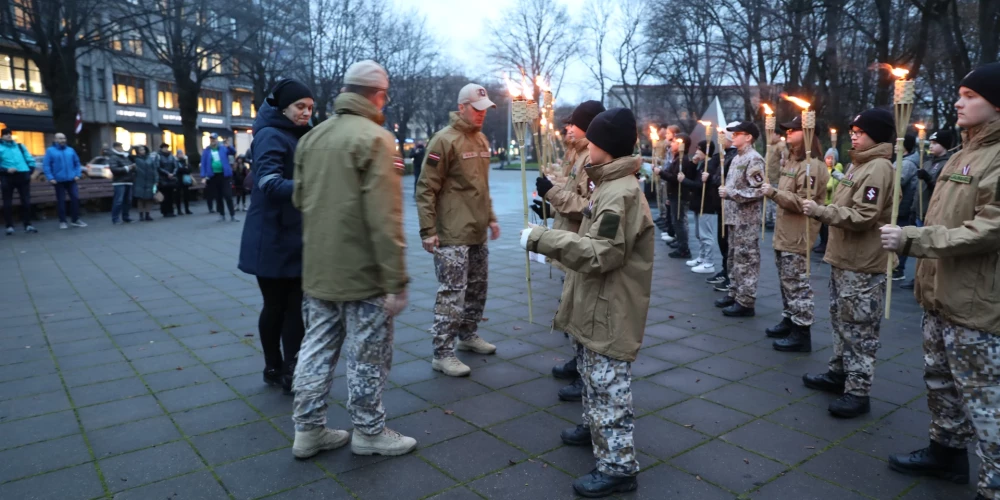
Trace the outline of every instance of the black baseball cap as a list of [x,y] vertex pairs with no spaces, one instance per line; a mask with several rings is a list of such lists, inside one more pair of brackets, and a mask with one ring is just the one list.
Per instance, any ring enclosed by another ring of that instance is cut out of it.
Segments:
[[746,133],[751,135],[754,140],[758,139],[760,135],[759,129],[753,122],[747,121],[741,121],[738,125],[731,127],[727,127],[726,131],[733,132],[741,132]]
[[779,125],[783,131],[789,131],[802,130],[802,124],[801,115],[797,115],[794,119],[789,122],[781,123]]

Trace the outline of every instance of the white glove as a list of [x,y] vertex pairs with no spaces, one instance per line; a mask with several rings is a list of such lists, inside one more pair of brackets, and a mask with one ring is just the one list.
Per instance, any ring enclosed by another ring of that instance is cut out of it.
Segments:
[[532,228],[529,228],[522,229],[520,236],[520,245],[523,249],[527,249],[529,238]]

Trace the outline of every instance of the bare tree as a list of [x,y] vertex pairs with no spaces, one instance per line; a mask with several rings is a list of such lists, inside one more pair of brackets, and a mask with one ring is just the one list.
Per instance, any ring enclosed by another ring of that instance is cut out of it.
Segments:
[[349,66],[360,59],[364,52],[366,40],[363,21],[369,14],[364,0],[311,0],[308,32],[309,66],[307,73],[316,103],[316,119],[321,122],[333,112],[333,101],[343,85],[343,78]]
[[591,50],[586,51],[585,57],[589,59],[587,67],[594,79],[598,83],[602,102],[604,102],[607,91],[606,86],[608,78],[605,72],[605,64],[606,40],[609,34],[612,15],[613,11],[611,3],[601,0],[589,0],[585,12],[584,30],[591,44]]
[[245,16],[249,21],[246,26],[239,28],[243,42],[237,49],[234,56],[233,67],[240,75],[249,79],[252,84],[254,105],[258,108],[262,105],[268,91],[282,78],[305,76],[303,61],[309,57],[309,3],[303,0],[259,0],[247,6],[251,15]]

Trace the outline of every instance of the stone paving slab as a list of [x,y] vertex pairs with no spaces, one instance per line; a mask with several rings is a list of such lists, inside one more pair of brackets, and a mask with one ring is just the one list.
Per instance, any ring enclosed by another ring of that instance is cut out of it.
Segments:
[[[566,337],[548,328],[561,291],[560,273],[537,263],[532,268],[535,324],[528,323],[523,256],[515,239],[522,220],[517,172],[492,172],[494,202],[505,236],[490,244],[490,290],[481,335],[498,346],[497,356],[459,354],[474,370],[468,379],[452,379],[430,370],[430,328],[436,287],[432,260],[417,244],[416,208],[408,199],[405,209],[409,270],[414,279],[410,307],[397,319],[394,364],[384,398],[390,427],[418,438],[418,451],[404,457],[354,457],[347,448],[298,462],[291,457],[291,399],[261,381],[263,362],[255,329],[261,301],[254,279],[235,270],[241,224],[219,223],[206,213],[113,228],[107,214],[87,214],[88,229],[57,230],[55,220],[40,221],[38,235],[19,234],[0,240],[0,377],[0,498],[23,499],[406,499],[573,499],[570,481],[594,467],[590,448],[564,447],[557,434],[580,421],[580,404],[559,401],[555,393],[565,382],[551,378],[551,367],[573,356]],[[972,499],[975,489],[894,474],[885,464],[886,454],[923,447],[929,419],[922,377],[920,310],[909,292],[895,291],[892,319],[883,321],[872,414],[855,420],[835,420],[825,410],[832,397],[802,387],[800,377],[806,371],[823,370],[830,353],[828,266],[814,258],[812,282],[818,299],[813,354],[789,354],[772,352],[762,330],[780,320],[780,300],[768,233],[764,242],[757,318],[723,318],[711,303],[720,296],[658,244],[644,347],[633,366],[636,443],[642,468],[639,490],[620,498],[781,500]],[[337,368],[328,425],[349,427],[343,363]]]

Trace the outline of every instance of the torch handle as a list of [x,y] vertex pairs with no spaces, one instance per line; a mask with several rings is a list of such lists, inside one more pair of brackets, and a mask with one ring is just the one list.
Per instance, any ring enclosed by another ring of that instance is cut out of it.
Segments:
[[[807,278],[811,273],[811,248],[812,244],[810,226],[810,217],[806,215],[805,220],[806,264],[806,272]],[[810,148],[806,160],[806,176],[805,180],[806,188],[806,199],[808,200],[812,198],[811,191],[811,167],[812,153]]]
[[[918,209],[917,218],[923,221],[924,215],[924,203],[922,194],[923,190],[922,185],[921,187],[918,182]],[[919,162],[918,169],[923,171],[924,153],[924,146],[922,141],[921,141],[919,157]]]
[[[772,130],[768,129],[767,134],[768,139],[766,143],[765,160],[765,179],[769,179],[769,165],[772,153],[772,147],[770,143],[770,137],[773,132]],[[765,236],[766,216],[767,200],[765,196],[762,207],[761,220],[761,239],[763,240]]]
[[[890,224],[896,224],[898,216],[900,200],[902,157],[902,152],[904,149],[904,137],[898,137],[896,147],[896,163],[893,175],[893,184],[892,207]],[[892,290],[891,279],[893,268],[893,260],[891,252],[887,257],[886,270],[886,277],[887,281],[885,307],[885,318],[889,320],[890,316]]]

